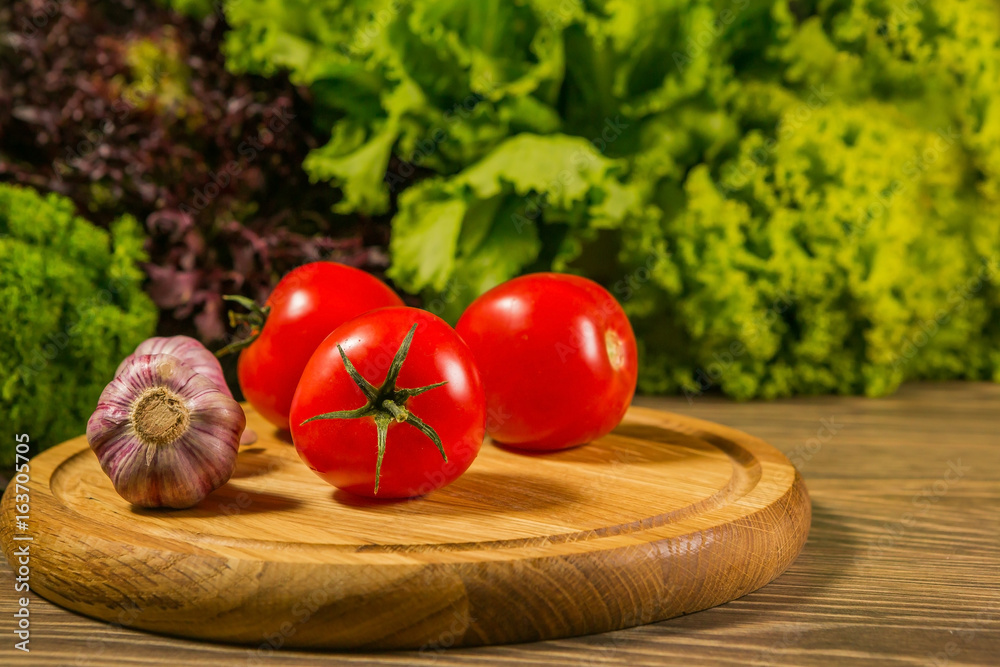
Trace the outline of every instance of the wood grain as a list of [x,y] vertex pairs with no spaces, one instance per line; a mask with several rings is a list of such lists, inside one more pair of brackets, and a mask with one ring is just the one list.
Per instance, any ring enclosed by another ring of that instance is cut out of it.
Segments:
[[[908,384],[896,396],[877,400],[858,398],[814,398],[739,404],[711,397],[698,400],[641,398],[636,402],[716,421],[760,436],[798,462],[814,504],[812,527],[804,551],[782,576],[754,593],[715,608],[650,625],[585,637],[503,646],[380,653],[338,654],[274,650],[266,637],[253,649],[164,637],[95,621],[66,611],[32,594],[31,654],[12,650],[13,639],[0,640],[0,664],[42,665],[332,665],[661,665],[997,665],[1000,643],[1000,386],[974,383]],[[927,488],[930,493],[956,458],[971,469],[900,533],[899,524]],[[0,562],[0,637],[13,638],[14,575]],[[815,446],[822,419],[840,424],[836,434]]]
[[[248,424],[262,435],[258,443],[241,451],[233,481],[190,510],[140,510],[118,497],[83,437],[53,448],[33,459],[33,590],[64,607],[111,622],[128,612],[124,625],[185,637],[250,644],[279,631],[286,646],[334,648],[419,648],[523,642],[608,631],[656,621],[718,605],[761,587],[786,569],[805,543],[811,510],[803,482],[784,456],[759,439],[712,423],[636,407],[612,434],[585,447],[540,456],[518,453],[488,444],[460,481],[427,497],[400,502],[369,501],[338,492],[314,475],[249,407]],[[0,515],[0,538],[10,561],[14,548],[14,494],[7,494]]]

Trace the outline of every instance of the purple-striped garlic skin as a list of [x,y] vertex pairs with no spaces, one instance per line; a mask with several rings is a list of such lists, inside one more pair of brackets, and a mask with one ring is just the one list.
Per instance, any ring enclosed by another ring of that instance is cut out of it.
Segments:
[[[170,337],[152,337],[140,343],[131,355],[122,361],[114,375],[118,376],[132,358],[139,355],[168,354],[177,358],[191,369],[215,382],[220,391],[232,398],[232,393],[227,385],[221,365],[215,355],[196,339],[187,336],[179,335]],[[241,438],[240,445],[249,445],[257,440],[257,434],[251,429],[246,429]]]
[[220,391],[231,397],[233,396],[225,380],[221,365],[215,355],[196,339],[187,336],[179,335],[170,337],[152,337],[140,343],[131,355],[121,362],[114,375],[118,376],[132,357],[141,355],[167,354],[177,358],[183,363],[197,373],[205,376],[216,383]]
[[237,454],[246,419],[243,409],[232,397],[222,392],[212,380],[196,372],[175,357],[167,354],[141,355],[129,357],[101,395],[97,408],[88,422],[87,435],[91,447],[116,490],[125,500],[142,507],[186,508],[195,505],[213,491],[227,482],[235,470]]

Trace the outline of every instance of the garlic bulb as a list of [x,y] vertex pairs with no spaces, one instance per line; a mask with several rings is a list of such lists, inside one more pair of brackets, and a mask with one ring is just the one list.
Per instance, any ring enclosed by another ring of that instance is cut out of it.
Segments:
[[216,357],[203,345],[199,341],[187,336],[178,335],[170,337],[152,337],[140,343],[131,355],[121,362],[114,375],[118,376],[133,356],[144,355],[167,354],[175,357],[192,370],[212,380],[223,393],[232,398],[232,394],[225,381],[221,365]]
[[[132,355],[123,360],[114,374],[117,377],[133,357],[140,355],[167,354],[175,357],[192,370],[212,380],[225,395],[232,397],[232,393],[227,385],[221,365],[215,355],[197,340],[187,336],[179,335],[170,337],[152,337],[139,344]],[[240,445],[252,444],[258,438],[252,429],[246,429],[242,436]]]
[[221,391],[212,380],[196,372],[171,354],[140,355],[130,357],[102,394],[96,410],[88,422],[87,435],[91,447],[119,495],[137,506],[184,508],[193,506],[230,479],[235,469],[237,453],[246,422],[243,410],[235,400]]

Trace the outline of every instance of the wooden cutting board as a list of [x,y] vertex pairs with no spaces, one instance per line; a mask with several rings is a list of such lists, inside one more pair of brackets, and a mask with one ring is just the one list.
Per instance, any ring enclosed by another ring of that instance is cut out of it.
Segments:
[[[262,435],[257,443],[243,448],[233,480],[191,510],[140,510],[118,497],[82,436],[46,451],[31,460],[30,519],[27,533],[15,532],[14,484],[3,497],[0,536],[6,556],[15,568],[14,548],[30,544],[31,590],[64,607],[109,622],[179,636],[252,645],[266,652],[280,646],[343,648],[429,648],[531,641],[621,629],[704,609],[744,595],[775,579],[797,556],[806,540],[811,514],[806,488],[788,459],[765,442],[726,427],[669,413],[633,408],[616,432],[584,447],[551,454],[528,456],[487,443],[469,471],[452,485],[414,501],[369,501],[343,494],[319,479],[299,460],[293,446],[248,407],[248,425]],[[14,534],[32,536],[31,542],[12,540]]]

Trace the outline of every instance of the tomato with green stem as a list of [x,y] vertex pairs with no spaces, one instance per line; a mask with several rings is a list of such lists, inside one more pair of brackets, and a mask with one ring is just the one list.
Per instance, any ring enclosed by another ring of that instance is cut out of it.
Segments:
[[537,450],[556,450],[583,444],[607,434],[621,421],[633,397],[637,379],[637,343],[624,309],[607,290],[591,280],[567,274],[539,273],[516,278],[491,289],[475,300],[462,315],[455,329],[472,350],[483,378],[489,416],[488,433],[494,440],[518,448]]
[[297,451],[305,463],[322,478],[338,488],[364,497],[401,498],[423,495],[452,482],[470,466],[480,449],[485,434],[485,399],[480,378],[470,350],[447,323],[431,313],[414,308],[400,307],[372,311],[342,325],[320,344],[306,366],[291,405],[291,434]]
[[233,327],[242,322],[250,326],[251,334],[248,339],[236,342],[219,351],[219,355],[241,350],[237,371],[241,389],[247,401],[270,422],[281,429],[288,429],[291,404],[296,387],[309,358],[326,336],[343,323],[370,310],[392,306],[402,306],[403,302],[393,290],[375,277],[359,269],[333,262],[313,262],[294,269],[280,280],[262,307],[242,296],[224,296],[250,310],[247,314],[229,313]]

